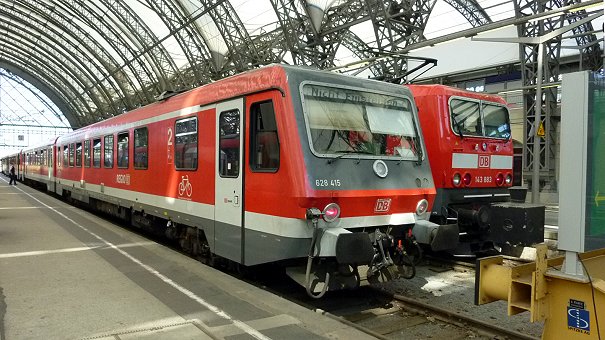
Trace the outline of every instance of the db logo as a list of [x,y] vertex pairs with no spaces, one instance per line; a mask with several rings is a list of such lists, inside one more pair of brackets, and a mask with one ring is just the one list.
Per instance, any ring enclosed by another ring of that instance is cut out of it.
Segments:
[[377,199],[374,212],[379,213],[389,212],[391,201],[391,199]]
[[490,156],[480,155],[478,160],[479,162],[479,168],[489,168],[490,166]]

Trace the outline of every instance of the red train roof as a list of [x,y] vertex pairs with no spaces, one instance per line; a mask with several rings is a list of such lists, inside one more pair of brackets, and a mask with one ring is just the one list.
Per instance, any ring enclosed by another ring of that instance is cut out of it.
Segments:
[[506,101],[501,97],[497,95],[470,91],[467,90],[449,86],[437,84],[431,84],[429,85],[408,85],[414,96],[414,97],[429,96],[440,95],[449,96],[457,96],[470,98],[506,104]]

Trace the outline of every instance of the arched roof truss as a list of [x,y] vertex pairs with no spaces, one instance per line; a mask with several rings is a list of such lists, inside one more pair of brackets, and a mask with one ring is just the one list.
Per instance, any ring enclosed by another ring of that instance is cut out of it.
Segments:
[[[77,128],[152,102],[164,91],[181,91],[259,66],[275,62],[334,69],[350,62],[361,64],[350,73],[368,72],[368,76],[386,80],[400,79],[409,72],[407,56],[403,53],[426,41],[425,33],[429,17],[438,0],[265,0],[265,11],[271,14],[266,25],[257,19],[253,30],[248,30],[250,22],[242,22],[236,8],[251,8],[255,6],[232,5],[235,0],[102,0],[92,1],[70,0],[0,0],[0,65],[39,85],[43,92],[60,107],[70,124]],[[493,24],[486,10],[496,17],[491,5],[483,9],[478,0],[442,0],[457,11],[476,29]],[[576,28],[573,34],[587,61],[601,62],[600,45],[588,23]],[[536,0],[515,0],[518,17],[537,10],[529,8]],[[583,17],[582,10],[567,14],[564,20],[573,22]],[[532,37],[537,26],[524,25],[524,34]],[[579,0],[548,0],[556,5],[581,2]],[[534,52],[529,51],[525,64],[535,64]],[[559,47],[554,47],[549,57],[556,57]]]

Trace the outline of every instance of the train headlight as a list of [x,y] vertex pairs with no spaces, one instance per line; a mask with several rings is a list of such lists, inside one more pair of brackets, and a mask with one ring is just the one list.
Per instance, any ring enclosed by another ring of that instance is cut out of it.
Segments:
[[504,182],[504,175],[500,173],[499,173],[496,178],[496,183],[498,186],[502,186]]
[[335,221],[340,215],[340,207],[338,204],[334,203],[329,203],[324,209],[322,214],[325,221],[329,223]]
[[429,205],[427,200],[425,199],[421,199],[417,204],[416,209],[416,213],[417,215],[421,215],[425,213],[427,210]]
[[510,185],[512,182],[512,176],[511,174],[507,174],[505,180],[505,184]]
[[464,174],[463,178],[463,182],[465,186],[469,186],[471,183],[471,177],[470,173],[465,173],[467,174]]
[[458,187],[461,183],[461,175],[459,173],[455,173],[452,180],[454,186]]

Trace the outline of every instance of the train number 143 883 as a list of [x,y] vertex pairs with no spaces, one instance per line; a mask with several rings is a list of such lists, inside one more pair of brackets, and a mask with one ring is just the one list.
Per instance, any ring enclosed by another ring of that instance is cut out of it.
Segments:
[[492,183],[493,180],[491,176],[476,176],[475,178],[475,182],[478,183]]

